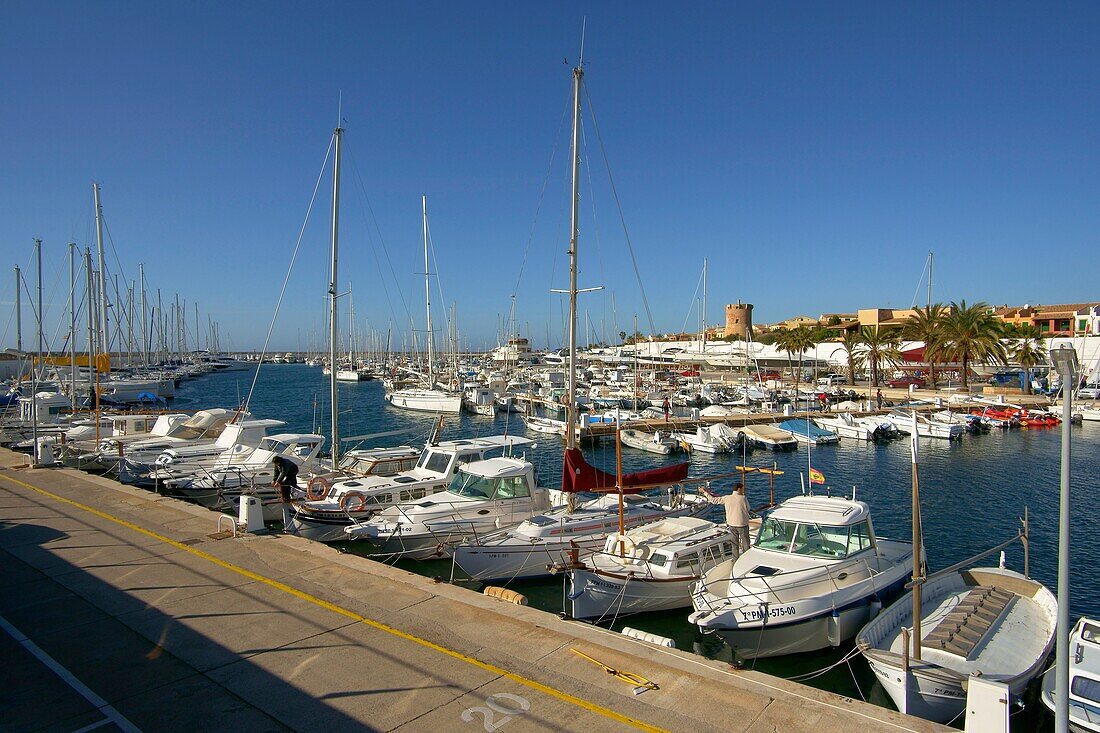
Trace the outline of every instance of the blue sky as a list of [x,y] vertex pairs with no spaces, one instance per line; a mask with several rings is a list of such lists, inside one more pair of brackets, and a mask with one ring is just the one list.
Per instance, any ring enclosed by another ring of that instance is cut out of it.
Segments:
[[[359,327],[408,332],[408,311],[423,329],[420,195],[426,194],[444,304],[435,290],[438,319],[456,301],[460,330],[470,346],[491,345],[516,291],[518,326],[538,344],[561,341],[562,303],[547,291],[567,286],[568,122],[562,127],[582,18],[587,15],[586,80],[608,162],[586,111],[581,246],[582,285],[607,288],[581,300],[598,335],[629,329],[633,313],[649,329],[606,170],[609,165],[658,332],[699,323],[694,296],[704,256],[710,264],[708,321],[721,322],[724,302],[752,301],[759,321],[878,305],[910,306],[930,249],[936,252],[935,300],[1031,303],[1099,299],[1094,271],[1100,196],[1096,37],[1100,10],[1094,3],[519,3],[10,3],[0,23],[0,58],[5,75],[0,107],[0,234],[7,267],[31,264],[33,236],[44,240],[48,333],[64,318],[66,242],[93,243],[91,181],[101,182],[106,220],[126,280],[144,261],[150,286],[198,304],[221,324],[223,346],[261,346],[343,95],[346,149],[342,215],[341,285],[351,284]],[[275,348],[321,345],[328,256],[328,179],[309,223],[275,331]],[[4,347],[14,345],[12,276],[0,274]]]

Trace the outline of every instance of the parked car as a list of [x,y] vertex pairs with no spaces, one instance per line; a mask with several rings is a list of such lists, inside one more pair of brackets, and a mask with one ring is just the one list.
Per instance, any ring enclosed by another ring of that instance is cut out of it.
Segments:
[[847,384],[847,379],[845,376],[834,374],[830,374],[819,378],[816,384],[821,387],[839,386],[837,385]]
[[926,386],[924,380],[918,377],[912,376],[906,376],[891,380],[886,384],[889,388],[908,388],[909,386],[924,387]]
[[1077,391],[1076,396],[1079,399],[1095,400],[1100,399],[1100,384],[1086,384]]

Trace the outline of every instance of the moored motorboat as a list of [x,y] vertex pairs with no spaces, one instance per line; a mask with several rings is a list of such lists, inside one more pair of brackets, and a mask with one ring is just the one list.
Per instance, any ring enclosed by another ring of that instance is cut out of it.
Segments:
[[671,431],[667,432],[657,431],[650,433],[641,430],[629,428],[623,428],[620,432],[620,437],[623,444],[637,449],[652,453],[667,455],[680,449],[680,443],[672,435]]
[[799,419],[789,419],[778,424],[778,428],[788,433],[798,442],[810,444],[816,446],[837,443],[839,439],[838,433],[830,429],[819,427],[809,420]]
[[[1082,617],[1070,632],[1069,645],[1071,652],[1069,660],[1069,726],[1071,733],[1100,733],[1100,621]],[[1041,698],[1044,705],[1054,713],[1055,707],[1055,667],[1051,667],[1043,676]]]
[[747,442],[753,445],[771,450],[793,450],[797,448],[798,441],[788,433],[772,425],[746,425],[739,430]]
[[688,619],[705,632],[718,632],[741,658],[769,657],[837,646],[853,636],[869,618],[872,607],[900,593],[912,555],[911,543],[875,537],[867,503],[851,499],[808,495],[788,499],[765,517],[754,545],[737,559],[723,562],[707,572],[692,591],[694,611]]

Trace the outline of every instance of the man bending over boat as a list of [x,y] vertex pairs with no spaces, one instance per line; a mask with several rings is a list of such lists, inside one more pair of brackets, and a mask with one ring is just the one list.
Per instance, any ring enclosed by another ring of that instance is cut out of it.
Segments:
[[292,490],[298,489],[297,481],[298,467],[295,462],[281,456],[275,456],[273,460],[274,466],[274,475],[273,482],[279,491],[283,509],[283,523],[285,528],[290,526],[291,518],[290,506],[293,500]]

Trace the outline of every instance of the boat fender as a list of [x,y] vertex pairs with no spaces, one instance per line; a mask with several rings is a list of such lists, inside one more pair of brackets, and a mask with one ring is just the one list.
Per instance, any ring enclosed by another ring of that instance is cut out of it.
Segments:
[[838,611],[834,608],[828,619],[827,628],[827,637],[829,642],[832,647],[838,647],[841,643],[840,616]]
[[625,636],[650,643],[658,646],[670,648],[676,648],[675,641],[670,638],[661,636],[630,627],[624,627],[621,632]]
[[319,501],[323,499],[327,496],[330,489],[330,484],[324,477],[316,476],[310,480],[307,486],[306,496],[309,501]]
[[352,490],[341,495],[340,504],[341,509],[348,512],[352,512],[361,511],[366,505],[366,496],[361,492]]
[[524,606],[528,605],[528,600],[526,596],[515,591],[505,588],[497,586],[486,586],[483,590],[483,594],[507,602]]

